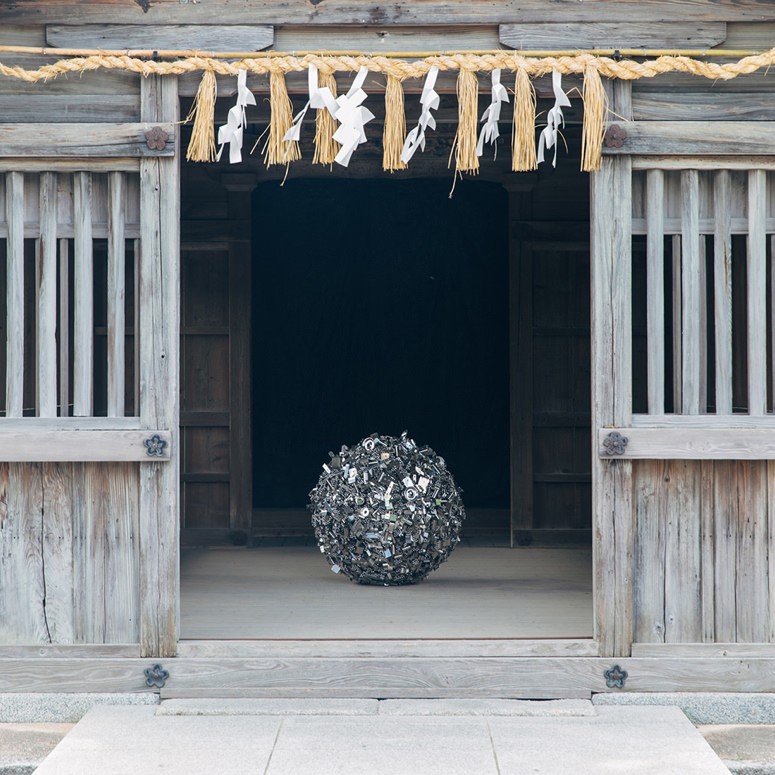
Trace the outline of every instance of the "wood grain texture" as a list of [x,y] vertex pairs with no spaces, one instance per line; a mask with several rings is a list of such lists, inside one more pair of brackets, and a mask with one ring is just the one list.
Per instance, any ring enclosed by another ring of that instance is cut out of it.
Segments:
[[603,155],[623,155],[632,154],[651,155],[679,154],[738,155],[766,154],[775,141],[775,123],[763,121],[750,122],[658,121],[629,121],[624,128],[627,134],[621,148],[611,148],[603,145]]
[[274,41],[274,27],[267,25],[228,25],[220,26],[212,24],[201,25],[185,24],[166,25],[160,24],[149,25],[139,24],[90,24],[88,25],[48,25],[45,30],[47,46],[63,48],[142,49],[164,50],[181,49],[208,51],[257,51],[271,47]]
[[591,22],[583,24],[567,23],[500,24],[500,42],[507,47],[526,50],[555,49],[568,50],[572,49],[619,48],[684,48],[709,47],[723,42],[726,37],[726,25],[722,22],[700,23],[668,23],[650,21],[623,25],[615,22]]
[[50,639],[44,603],[45,597],[43,554],[43,498],[40,468],[36,463],[31,465],[11,463],[0,465],[0,485],[3,489],[4,508],[0,525],[0,585],[2,592],[0,599],[0,644],[48,644]]
[[[43,157],[36,159],[25,158],[21,159],[0,159],[0,172],[27,172],[31,173],[36,172],[56,171],[62,173],[71,173],[84,170],[85,162],[72,159],[59,159],[52,157]],[[140,158],[117,158],[108,160],[94,159],[88,161],[88,169],[94,172],[106,172],[118,170],[138,173],[140,165]],[[3,230],[2,236],[6,235],[6,223],[0,224]]]
[[714,310],[716,414],[727,415],[732,413],[732,274],[731,268],[732,250],[731,246],[730,176],[728,171],[722,170],[715,173],[713,195],[715,228],[714,239]]
[[646,174],[646,197],[645,210],[647,222],[647,351],[648,409],[650,414],[664,414],[665,358],[664,270],[664,173],[660,170],[649,170]]
[[67,417],[70,413],[70,370],[71,364],[70,341],[70,259],[69,240],[60,239],[58,246],[59,264],[58,262],[59,284],[58,309],[58,341],[59,361],[58,365],[59,393],[59,415]]
[[30,91],[20,94],[3,94],[3,122],[7,124],[60,124],[73,123],[86,124],[106,122],[126,124],[139,121],[139,94],[121,94],[107,95],[49,94],[47,88],[43,93]]
[[[702,0],[658,0],[647,5],[631,0],[602,0],[580,4],[573,0],[560,0],[548,6],[542,0],[508,1],[483,0],[461,6],[440,0],[426,0],[420,3],[406,4],[392,0],[376,6],[366,0],[333,0],[320,7],[298,0],[290,0],[282,8],[282,23],[289,25],[333,25],[340,24],[386,26],[394,24],[449,25],[451,17],[459,25],[540,22],[598,22],[602,15],[606,20],[628,23],[662,21],[678,22],[762,21],[775,20],[775,11],[767,0],[720,0],[710,5]],[[248,0],[233,0],[229,2],[186,4],[168,0],[154,4],[146,14],[137,3],[116,1],[85,5],[68,0],[27,0],[22,4],[5,7],[0,14],[0,21],[7,24],[193,24],[222,23],[226,10],[242,24],[277,24],[279,11],[271,4],[257,4]]]
[[[0,124],[0,143],[6,156],[22,156],[26,157],[47,156],[73,157],[81,159],[92,157],[154,157],[174,155],[174,138],[178,128],[170,122],[148,123],[99,123]],[[162,150],[149,148],[144,134],[156,126],[160,127],[171,139]]]
[[[740,83],[741,91],[734,93],[720,93],[701,82],[696,82],[693,91],[691,86],[684,87],[678,92],[668,88],[663,92],[639,91],[639,86],[634,86],[633,101],[633,118],[637,121],[707,121],[711,122],[724,121],[754,122],[775,120],[775,96],[770,92],[752,93]],[[702,90],[704,85],[707,90]]]
[[750,657],[763,658],[772,658],[775,653],[775,644],[766,643],[750,644],[740,644],[732,642],[720,642],[716,643],[655,644],[645,643],[633,643],[633,657],[660,657],[705,658],[709,657],[730,658]]
[[7,226],[6,252],[7,270],[7,313],[6,386],[6,417],[21,417],[23,410],[24,338],[25,327],[24,318],[24,175],[19,172],[8,172],[5,176],[5,218]]
[[686,170],[681,173],[682,233],[681,293],[682,297],[681,311],[682,341],[682,395],[681,410],[683,414],[697,414],[701,413],[700,398],[700,385],[702,380],[700,355],[702,338],[700,324],[700,242],[698,222],[699,218],[699,182],[697,170]]
[[[604,157],[600,171],[591,174],[591,299],[592,428],[608,425],[629,425],[631,414],[631,307],[629,296],[631,281],[631,166],[627,157],[617,160]],[[593,532],[595,543],[594,591],[596,615],[595,637],[600,644],[601,654],[627,655],[632,641],[632,579],[633,532],[632,467],[627,461],[604,461],[593,454]],[[614,110],[627,119],[630,109],[630,85],[625,82],[616,82],[609,96]]]
[[[162,426],[171,430],[171,464],[145,463],[140,470],[140,513],[139,532],[140,554],[140,640],[142,655],[170,656],[175,654],[177,635],[178,581],[179,482],[178,441],[179,388],[178,381],[179,349],[179,175],[177,159],[145,159],[141,165],[141,255],[139,275],[140,320],[140,415],[143,425],[149,428]],[[141,106],[143,120],[176,121],[178,108],[177,83],[175,78],[154,76],[143,80]]]
[[660,506],[665,512],[665,642],[697,642],[702,640],[702,607],[700,577],[701,571],[701,555],[700,544],[701,530],[700,511],[701,507],[700,488],[701,474],[700,463],[693,461],[670,460],[665,462],[664,477],[668,486]]
[[157,436],[166,443],[161,455],[154,455],[153,460],[158,463],[166,462],[171,459],[172,432],[164,430],[69,430],[66,426],[60,430],[36,430],[32,429],[8,430],[3,423],[0,427],[0,459],[13,462],[33,461],[37,462],[70,461],[83,461],[148,462],[151,458],[148,453],[147,439]]
[[759,416],[752,416],[740,413],[735,413],[728,415],[709,414],[705,415],[675,415],[671,414],[663,415],[634,414],[632,418],[632,426],[638,428],[710,428],[719,429],[768,428],[775,431],[775,416],[771,415]]
[[[670,459],[760,460],[775,458],[775,436],[772,430],[754,427],[746,430],[708,426],[709,427],[619,428],[615,430],[628,439],[624,454],[615,458]],[[611,456],[603,445],[604,439],[612,432],[610,428],[599,428],[598,433],[598,448],[597,453],[600,458],[610,460]]]
[[681,244],[682,238],[680,234],[674,234],[671,240],[672,309],[672,329],[671,333],[673,369],[673,407],[676,412],[682,405],[682,399],[683,379],[682,375],[683,357],[682,334],[682,302],[683,298],[682,289],[682,248]]
[[661,506],[665,496],[665,471],[666,461],[645,461],[635,469],[634,476],[636,533],[633,574],[633,640],[640,643],[662,643],[665,638],[665,543],[666,535],[664,510]]
[[74,328],[74,367],[73,388],[74,416],[91,416],[93,412],[93,296],[94,291],[93,268],[92,219],[92,175],[86,172],[77,172],[74,177]]
[[747,280],[748,350],[747,354],[748,372],[748,410],[751,415],[764,415],[767,410],[767,331],[766,308],[766,231],[765,220],[767,209],[766,172],[762,170],[751,170],[748,174],[748,214],[749,218]]
[[108,330],[107,335],[107,371],[108,393],[107,399],[108,417],[124,416],[125,410],[125,328],[126,274],[124,217],[125,177],[122,172],[110,172],[109,177],[109,197],[108,201],[109,221],[107,299]]
[[701,484],[700,503],[700,537],[701,567],[700,571],[702,638],[704,642],[711,643],[716,640],[715,613],[715,526],[713,502],[714,471],[715,461],[702,461],[700,465]]
[[714,554],[714,621],[715,639],[724,642],[733,642],[737,640],[737,615],[736,592],[738,533],[737,494],[737,486],[735,464],[730,461],[715,461],[714,466],[713,484]]
[[55,417],[57,413],[57,348],[56,341],[57,271],[57,244],[56,173],[42,173],[40,181],[40,236],[38,247],[36,274],[36,358],[37,414],[43,417]]
[[770,633],[769,612],[767,496],[767,461],[742,461],[737,464],[738,524],[736,591],[737,615],[737,642],[758,642],[767,641]]

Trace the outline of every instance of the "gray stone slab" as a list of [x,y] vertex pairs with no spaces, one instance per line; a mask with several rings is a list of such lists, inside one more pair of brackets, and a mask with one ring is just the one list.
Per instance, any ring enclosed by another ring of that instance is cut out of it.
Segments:
[[162,701],[155,714],[161,716],[243,716],[258,715],[283,716],[306,715],[327,716],[334,715],[341,716],[377,715],[380,704],[379,700],[359,699],[299,699],[273,698],[251,699],[247,698],[233,699],[172,699]]
[[0,775],[28,775],[45,759],[68,732],[73,728],[73,724],[41,723],[0,723]]
[[225,772],[265,772],[282,719],[262,717],[157,717],[155,707],[94,707],[38,768],[35,775],[136,775],[140,773],[163,772],[167,775],[221,775]]
[[501,775],[540,773],[548,775],[596,775],[614,773],[625,775],[729,775],[729,771],[685,716],[676,708],[638,707],[599,708],[596,716],[558,719],[542,718],[523,718],[519,719],[491,718],[487,720],[496,752]]
[[626,705],[667,705],[679,707],[695,725],[720,724],[775,724],[775,695],[762,693],[667,693],[624,692],[593,694],[592,703],[597,706]]
[[435,716],[431,718],[414,717],[410,718],[386,717],[332,718],[296,717],[285,720],[276,744],[266,775],[378,775],[401,775],[412,773],[428,775],[497,775],[498,770],[485,718],[452,718]]
[[99,705],[126,705],[139,706],[158,705],[159,695],[148,691],[147,693],[0,693],[0,723],[34,723],[38,722],[73,723],[78,721],[93,707]]
[[699,731],[732,772],[741,775],[775,775],[775,725],[709,725],[697,727]]
[[595,708],[589,700],[561,700],[539,701],[496,699],[455,699],[421,700],[384,700],[379,702],[379,714],[387,716],[495,716],[542,717],[595,716]]

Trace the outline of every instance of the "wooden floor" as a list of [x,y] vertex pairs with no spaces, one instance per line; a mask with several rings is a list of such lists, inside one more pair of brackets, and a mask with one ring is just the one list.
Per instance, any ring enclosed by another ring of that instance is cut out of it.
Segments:
[[181,639],[412,639],[469,638],[591,638],[593,627],[591,550],[582,548],[490,548],[460,545],[445,564],[419,584],[400,587],[361,586],[333,573],[315,546],[267,546],[250,549],[184,549],[181,555]]

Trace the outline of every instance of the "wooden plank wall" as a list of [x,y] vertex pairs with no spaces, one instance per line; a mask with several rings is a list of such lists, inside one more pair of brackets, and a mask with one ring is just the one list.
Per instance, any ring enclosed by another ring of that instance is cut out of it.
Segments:
[[731,461],[651,460],[634,462],[635,537],[633,600],[634,641],[639,643],[768,642],[775,640],[775,577],[770,566],[775,548],[772,527],[775,522],[775,466],[772,461]]
[[0,635],[0,644],[134,643],[139,640],[138,463],[0,463]]

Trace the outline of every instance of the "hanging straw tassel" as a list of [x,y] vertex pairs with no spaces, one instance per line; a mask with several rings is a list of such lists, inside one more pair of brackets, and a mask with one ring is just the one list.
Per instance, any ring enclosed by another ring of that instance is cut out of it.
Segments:
[[[341,146],[333,137],[337,127],[337,123],[327,108],[317,110],[316,122],[315,147],[313,159],[314,164],[332,165]],[[337,95],[336,79],[333,72],[324,73],[319,71],[319,80],[318,84],[320,88],[328,87],[335,99]]]
[[476,74],[472,71],[460,68],[457,83],[458,111],[458,128],[454,143],[455,147],[456,171],[477,173],[479,169],[479,160],[476,152],[477,147],[478,107],[478,82]]
[[516,172],[533,170],[537,168],[535,131],[536,109],[536,101],[535,92],[525,67],[519,67],[516,71],[512,135],[512,170]]
[[401,79],[397,76],[390,74],[387,77],[387,85],[385,97],[385,117],[383,133],[383,170],[390,171],[406,169],[407,165],[401,158],[402,151],[406,138],[406,128],[404,104],[404,93]]
[[188,147],[186,157],[190,161],[215,161],[217,155],[214,132],[214,114],[217,91],[216,77],[212,70],[205,70],[197,92],[193,106],[186,120],[194,119],[191,137]]
[[301,155],[298,142],[282,140],[291,127],[293,122],[292,106],[286,87],[284,73],[272,70],[270,74],[270,108],[271,112],[269,136],[263,148],[264,158],[267,167],[278,164],[285,164],[300,159]]
[[581,171],[587,171],[600,170],[605,118],[607,111],[607,100],[598,69],[590,65],[585,70],[583,93],[584,110],[582,144],[582,156]]

